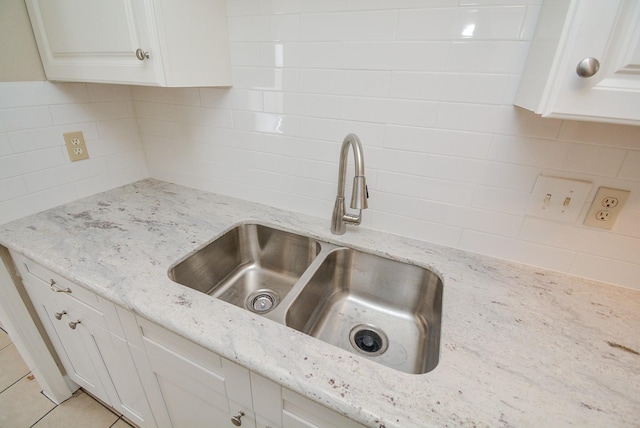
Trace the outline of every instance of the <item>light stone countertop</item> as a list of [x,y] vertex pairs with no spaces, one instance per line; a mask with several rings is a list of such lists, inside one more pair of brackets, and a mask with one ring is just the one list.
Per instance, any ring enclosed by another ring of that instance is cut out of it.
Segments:
[[[467,426],[639,426],[640,422],[640,292],[366,229],[350,227],[344,236],[333,236],[329,230],[329,220],[293,213],[245,201],[148,179],[71,203],[0,226],[0,242],[98,294],[213,351],[370,427]],[[439,365],[431,372],[421,375],[406,374],[377,364],[239,308],[171,282],[166,270],[177,260],[242,222],[254,221],[431,268],[445,281]]]

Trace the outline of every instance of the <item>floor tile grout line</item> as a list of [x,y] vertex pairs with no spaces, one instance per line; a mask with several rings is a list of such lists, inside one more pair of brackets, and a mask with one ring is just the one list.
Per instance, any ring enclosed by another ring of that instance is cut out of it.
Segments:
[[0,395],[1,394],[7,391],[12,387],[18,383],[22,380],[32,374],[31,373],[30,371],[23,376],[18,379],[10,385],[8,386],[4,389],[0,391]]

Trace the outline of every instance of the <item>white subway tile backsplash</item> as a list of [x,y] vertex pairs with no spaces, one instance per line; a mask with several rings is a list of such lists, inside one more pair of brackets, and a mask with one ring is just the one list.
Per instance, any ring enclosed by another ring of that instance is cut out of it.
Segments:
[[85,197],[100,192],[125,185],[148,177],[148,172],[146,166],[142,165],[136,165],[136,166],[113,171],[97,176],[88,178],[74,183],[74,187],[79,197]]
[[472,207],[509,214],[520,215],[524,215],[529,201],[530,193],[528,192],[485,186],[477,186],[474,193],[473,198]]
[[495,130],[494,131],[499,134],[529,136],[529,137],[553,139],[557,137],[558,133],[563,121],[554,119],[543,118],[529,111],[509,105],[510,106],[502,106],[496,109],[495,113],[497,121]]
[[67,185],[46,190],[41,192],[24,194],[17,198],[11,199],[0,203],[0,224],[12,221],[22,217],[66,203],[70,202],[80,197],[71,183]]
[[262,54],[263,44],[256,42],[231,42],[230,60],[231,66],[251,66],[255,67],[264,65],[261,56]]
[[575,275],[593,279],[634,289],[640,290],[640,285],[637,280],[640,275],[640,266],[636,263],[627,263],[607,258],[584,254],[577,254],[568,272]]
[[451,102],[459,102],[493,104],[499,104],[502,100],[504,88],[508,79],[507,75],[487,74],[434,73],[394,72],[390,92],[391,97]]
[[104,120],[128,118],[133,117],[133,107],[131,101],[110,101],[112,102],[89,103],[71,104],[53,105],[49,106],[53,120],[55,124],[65,124],[83,122],[90,122]]
[[466,250],[533,265],[560,271],[568,271],[575,256],[573,251],[531,243],[512,238],[500,236],[493,234],[468,230],[464,230],[460,242],[459,247]]
[[0,180],[0,202],[7,201],[7,200],[17,198],[28,193],[27,187],[23,177],[21,176],[18,176],[9,178]]
[[205,107],[248,110],[255,111],[261,111],[263,107],[263,92],[251,90],[231,90],[227,88],[200,88],[200,97],[202,106]]
[[[98,131],[98,135],[103,138],[131,135],[139,135],[139,129],[136,119],[132,118],[125,118],[123,119],[117,119],[97,122],[96,124]],[[85,134],[85,139],[94,139],[98,136],[87,136],[87,133],[83,130]]]
[[[274,0],[236,0],[227,2],[233,81],[232,88],[165,88],[36,82],[0,84],[0,178],[0,214],[0,222],[150,175],[157,178],[328,218],[335,198],[338,161],[342,139],[352,131],[363,142],[367,181],[371,195],[363,226],[629,286],[634,284],[639,272],[640,210],[640,127],[545,119],[512,106],[542,0],[340,0],[318,1]],[[631,190],[631,196],[612,231],[594,230],[581,224],[589,200],[575,225],[525,217],[532,186],[539,174],[581,179],[600,185]],[[69,164],[60,134],[75,130],[84,131],[92,162]]]
[[90,155],[90,159],[94,159],[106,156],[138,149],[142,148],[140,136],[138,135],[128,135],[124,136],[120,136],[109,138],[105,138],[97,140],[86,141],[88,151]]
[[640,126],[620,125],[592,122],[567,121],[563,121],[558,136],[559,140],[598,144],[602,146],[610,146],[637,150],[640,139]]
[[385,71],[364,71],[342,70],[308,69],[303,69],[301,72],[301,91],[311,93],[377,97],[387,96],[391,79],[391,72]]
[[294,92],[300,91],[300,70],[296,69],[245,67],[236,67],[233,71],[233,84],[234,88],[244,88],[258,90],[284,90]]
[[146,86],[132,86],[130,89],[133,99],[137,101],[146,101],[150,102],[174,104],[193,106],[200,106],[200,93],[198,88],[162,88]]
[[301,120],[301,132],[299,136],[303,138],[315,139],[329,141],[337,146],[335,153],[328,161],[337,162],[339,154],[339,145],[343,140],[347,134],[352,133],[358,135],[364,147],[372,146],[381,147],[383,144],[385,126],[381,123],[361,122],[356,122],[345,120],[334,120],[321,118],[303,117]]
[[618,176],[620,178],[630,180],[640,181],[640,150],[635,151],[633,150],[629,150],[626,155],[626,157],[620,170]]
[[386,123],[398,125],[423,126],[428,127],[434,125],[438,112],[439,103],[431,101],[404,100],[387,98],[373,98],[343,97],[341,104],[341,118],[353,121],[360,121],[376,123]]
[[40,82],[9,82],[3,83],[2,94],[0,101],[0,108],[10,108],[34,106],[38,106],[50,104],[63,104],[89,102],[89,97],[85,85],[80,85],[65,83],[59,83],[44,85]]
[[[0,83],[0,101],[6,108],[0,109],[0,124],[7,119],[10,126],[0,126],[0,213],[0,224],[5,222],[109,188],[113,183],[124,184],[148,176],[140,144],[139,130],[133,113],[129,87],[108,85],[91,85],[72,83],[29,82],[25,83]],[[82,130],[91,159],[73,163],[68,160],[62,133]],[[137,149],[139,153],[110,163],[110,157]],[[135,176],[122,171],[123,163],[139,171]]]
[[466,230],[473,230],[487,233],[516,238],[522,226],[523,218],[522,216],[515,215],[493,211],[456,206],[452,206],[448,211],[447,224],[458,226]]
[[469,183],[477,183],[483,176],[487,168],[487,162],[475,159],[449,156],[429,155],[427,167],[424,173],[425,176],[455,181],[459,181]]
[[471,131],[485,133],[490,133],[497,132],[501,127],[500,125],[503,121],[501,117],[502,112],[500,106],[477,104],[455,103],[444,103],[439,103],[437,119],[435,123],[435,127],[459,131]]
[[13,152],[8,136],[5,134],[0,134],[0,156],[4,156],[13,153]]
[[527,10],[526,6],[514,5],[508,5],[506,6],[494,6],[461,8],[457,9],[456,18],[452,27],[453,35],[463,39],[472,38],[472,39],[509,40],[516,40],[520,38],[521,32],[524,24],[524,20]]
[[586,144],[572,144],[567,145],[562,157],[555,159],[555,162],[548,167],[563,170],[580,172],[592,174],[598,176],[615,177],[622,166],[627,151],[617,148],[605,147]]
[[398,18],[397,40],[411,40],[422,41],[445,40],[455,39],[454,26],[456,22],[457,14],[456,8],[441,8],[437,9],[400,10]]
[[367,217],[376,224],[380,224],[383,229],[391,233],[448,246],[456,246],[460,238],[461,228],[420,220],[414,217],[395,215],[372,210],[367,213]]
[[173,119],[182,123],[201,125],[224,127],[232,127],[233,124],[232,111],[227,109],[210,108],[186,106],[176,106],[176,117]]
[[58,167],[50,168],[24,175],[24,179],[27,185],[29,193],[33,193],[82,180],[97,175],[108,173],[108,167],[106,161],[100,157],[81,162],[67,163]]
[[427,71],[443,71],[450,51],[450,43],[445,41],[437,42],[405,42],[396,41],[392,42],[348,42],[343,44],[341,65],[347,69],[376,70]]
[[470,205],[472,200],[475,186],[470,184],[430,178],[409,175],[398,173],[391,173],[384,171],[380,171],[378,175],[378,182],[376,188],[384,192],[413,197],[423,198],[438,202],[462,205]]
[[95,123],[72,124],[42,128],[29,129],[22,131],[8,133],[7,135],[14,153],[20,153],[52,147],[61,146],[64,142],[62,134],[67,132],[82,131],[86,140],[97,139],[99,134]]
[[295,109],[290,108],[286,109],[288,113],[295,114],[295,113],[306,116],[337,119],[340,117],[341,99],[339,96],[315,94],[302,94],[298,96],[297,105]]
[[0,159],[0,179],[23,175],[43,169],[61,165],[67,162],[64,156],[64,150],[60,147],[54,147],[46,149],[40,150],[33,152],[20,153],[2,157]]
[[367,166],[374,168],[392,172],[401,171],[406,174],[422,176],[427,176],[434,177],[428,173],[428,155],[420,153],[411,152],[396,150],[373,148],[367,148]]
[[8,108],[0,109],[0,132],[15,131],[23,129],[34,128],[49,126],[53,124],[52,116],[47,106],[35,106],[29,107]]
[[535,185],[537,178],[543,170],[536,168],[525,166],[506,163],[492,162],[487,162],[481,176],[477,179],[476,183],[489,186],[517,190],[525,192],[531,192]]
[[92,102],[121,101],[130,101],[131,99],[130,87],[126,85],[100,84],[86,84],[89,96],[89,100]]
[[491,143],[491,134],[480,133],[431,128],[394,126],[389,125],[386,129],[385,134],[385,147],[419,152],[454,156],[464,158],[468,157],[481,159],[486,157]]
[[296,135],[300,135],[300,118],[293,116],[243,111],[232,111],[234,128],[242,130],[269,133]]
[[630,263],[637,263],[640,252],[640,238],[611,233],[600,229],[590,228],[581,226],[569,227],[561,223],[534,218],[526,218],[521,233],[520,238],[527,241],[571,250],[600,257],[604,257]]
[[140,132],[146,136],[162,136],[176,139],[180,139],[182,135],[182,125],[177,122],[141,118],[138,119],[138,124]]
[[341,13],[302,14],[300,20],[301,40],[306,41],[385,41],[394,40],[396,33],[397,11],[364,11],[356,13],[345,12]]
[[526,59],[527,49],[525,49],[527,42],[519,41],[494,41],[463,40],[450,43],[449,54],[446,61],[446,70],[452,72],[475,73],[501,73],[505,74],[514,73],[521,73]]

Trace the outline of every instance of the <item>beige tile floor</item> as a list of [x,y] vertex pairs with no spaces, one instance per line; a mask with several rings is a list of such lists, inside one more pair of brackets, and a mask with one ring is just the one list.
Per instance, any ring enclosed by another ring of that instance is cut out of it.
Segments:
[[20,356],[7,333],[0,329],[0,428],[84,428],[88,427],[97,428],[130,428],[131,426],[118,415],[108,409],[81,390],[77,391],[71,398],[57,406],[41,393],[40,387]]

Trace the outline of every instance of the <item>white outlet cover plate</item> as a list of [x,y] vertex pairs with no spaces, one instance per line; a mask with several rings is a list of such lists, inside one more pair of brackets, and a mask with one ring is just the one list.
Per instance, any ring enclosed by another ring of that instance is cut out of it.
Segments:
[[592,187],[592,183],[578,180],[545,176],[539,175],[528,206],[527,215],[556,221],[572,223],[576,221],[584,206]]
[[[584,220],[584,224],[588,226],[611,230],[615,224],[618,216],[627,201],[630,194],[630,190],[617,189],[605,187],[600,187]],[[604,202],[605,198],[609,197],[617,199],[616,205],[612,207],[607,207]],[[599,213],[606,213],[606,220],[598,220]]]

